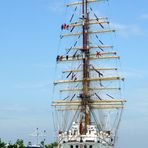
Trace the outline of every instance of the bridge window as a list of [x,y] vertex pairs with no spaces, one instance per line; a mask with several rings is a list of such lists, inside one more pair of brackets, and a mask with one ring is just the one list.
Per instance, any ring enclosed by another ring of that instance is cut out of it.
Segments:
[[70,148],[73,148],[73,145],[70,145]]
[[92,145],[90,145],[89,148],[92,148]]
[[76,148],[79,148],[78,144],[77,146],[76,144]]

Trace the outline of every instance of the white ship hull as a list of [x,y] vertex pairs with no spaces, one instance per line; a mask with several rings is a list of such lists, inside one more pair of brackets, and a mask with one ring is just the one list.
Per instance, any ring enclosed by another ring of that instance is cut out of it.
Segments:
[[63,148],[114,148],[114,146],[110,146],[103,144],[92,142],[93,143],[86,142],[88,143],[82,143],[79,142],[75,143],[70,143],[64,144],[60,147]]
[[60,131],[59,136],[59,148],[113,148],[114,146],[114,141],[112,133],[109,131],[97,131],[96,125],[88,125],[87,127],[87,131],[86,135],[81,135],[80,132],[80,123],[73,123],[72,127],[68,132],[64,132]]

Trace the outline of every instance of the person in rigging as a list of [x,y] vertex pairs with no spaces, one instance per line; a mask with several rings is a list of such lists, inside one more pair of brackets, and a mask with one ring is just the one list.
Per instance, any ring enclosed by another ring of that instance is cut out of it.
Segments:
[[63,60],[63,56],[60,56],[59,59],[61,62]]
[[101,53],[97,51],[96,52],[96,57],[102,56],[101,55]]
[[56,60],[57,61],[59,61],[60,56],[58,54]]
[[66,56],[66,60],[68,60],[69,56],[67,54]]
[[69,25],[68,25],[65,23],[61,25],[61,30],[68,29],[69,27]]

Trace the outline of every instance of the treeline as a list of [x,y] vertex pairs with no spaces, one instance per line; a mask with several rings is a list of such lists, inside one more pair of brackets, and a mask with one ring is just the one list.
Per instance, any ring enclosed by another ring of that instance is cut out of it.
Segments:
[[[26,147],[23,140],[21,139],[17,139],[17,140],[14,144],[10,143],[5,143],[5,142],[1,140],[1,137],[0,139],[0,148],[26,148]],[[57,147],[57,143],[56,142],[49,144],[44,144],[44,141],[41,141],[40,146],[44,148],[53,148]],[[31,145],[31,142],[28,142],[28,145]]]

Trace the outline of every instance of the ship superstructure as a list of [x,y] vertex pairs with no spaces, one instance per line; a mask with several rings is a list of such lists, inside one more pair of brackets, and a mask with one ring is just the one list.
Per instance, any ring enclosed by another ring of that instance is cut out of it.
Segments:
[[[54,121],[58,136],[58,146],[62,148],[111,148],[115,147],[117,136],[118,127],[120,122],[123,108],[126,101],[121,96],[121,83],[124,79],[119,76],[118,71],[117,62],[120,58],[114,50],[113,45],[107,44],[105,38],[110,35],[107,33],[114,33],[115,29],[110,29],[109,21],[107,17],[98,16],[93,8],[104,0],[80,0],[77,2],[73,2],[66,5],[67,8],[73,10],[69,21],[65,22],[61,25],[61,30],[60,40],[63,42],[56,58],[58,77],[59,80],[54,81],[55,89],[55,99],[52,103],[56,110]],[[60,99],[56,98],[60,96]]]

